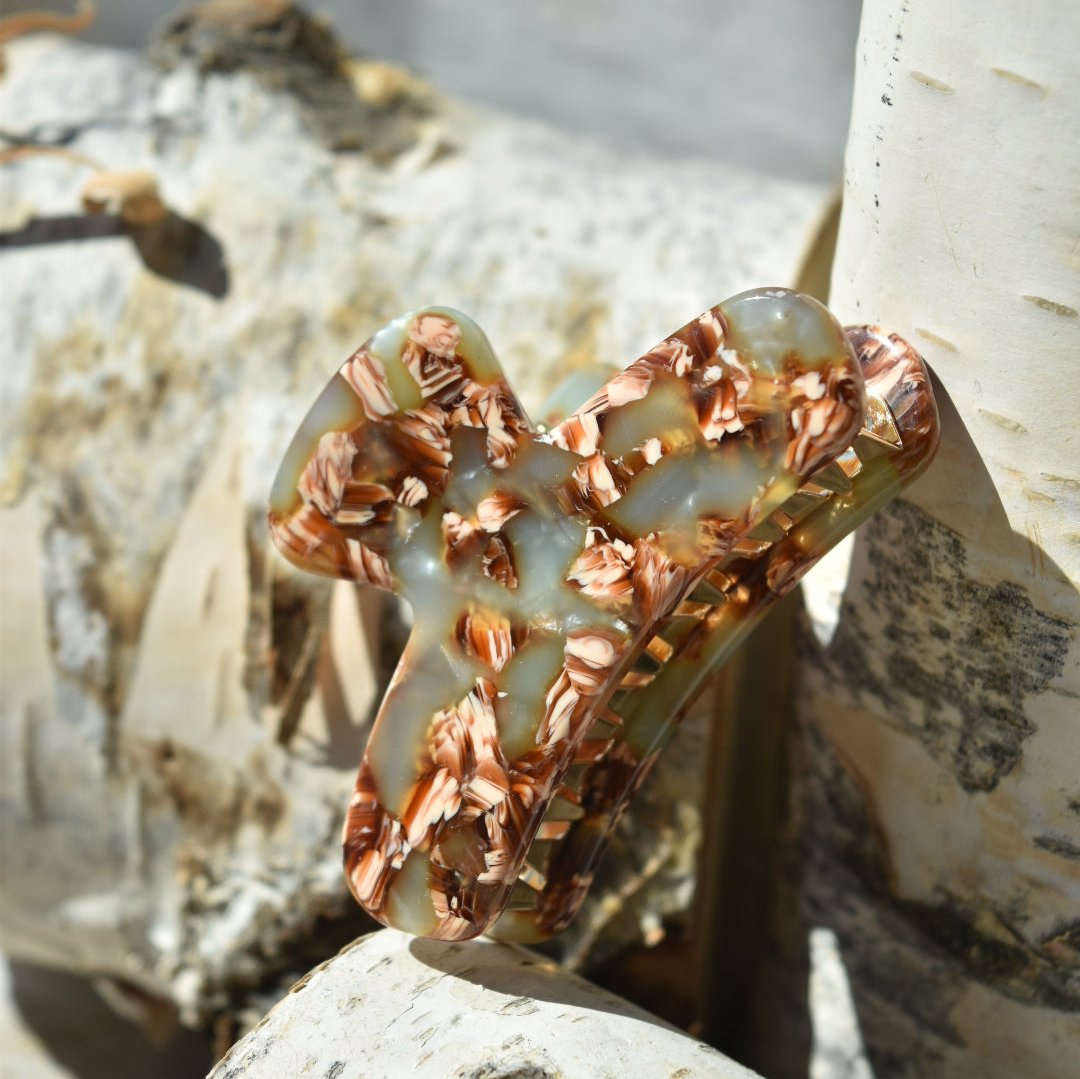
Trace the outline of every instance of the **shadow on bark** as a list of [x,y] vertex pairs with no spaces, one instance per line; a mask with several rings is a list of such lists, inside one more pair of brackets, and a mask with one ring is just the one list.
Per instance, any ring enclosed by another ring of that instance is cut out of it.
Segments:
[[33,218],[20,228],[0,233],[0,250],[38,245],[128,236],[146,268],[157,275],[220,299],[228,295],[229,277],[222,245],[213,235],[199,224],[170,211],[165,218],[152,224],[134,225],[125,222],[117,215],[63,215]]
[[[208,1039],[178,1027],[172,1006],[163,1001],[157,1004],[160,1013],[155,1043],[133,1024],[117,1015],[85,979],[24,962],[10,961],[11,996],[24,1024],[41,1040],[53,1061],[78,1079],[97,1079],[102,1076],[124,1079],[153,1075],[163,1079],[175,1079],[204,1074],[213,1062]],[[141,998],[152,1008],[150,998]]]
[[[482,946],[479,950],[472,942],[447,942],[416,938],[410,942],[409,949],[413,957],[433,969],[501,994],[522,998],[531,998],[625,1016],[627,1004],[613,995],[610,1007],[599,1006],[596,992],[584,992],[577,981],[577,976],[564,971],[554,962],[537,955],[534,961],[524,960],[502,963],[499,954],[520,955],[520,951],[505,945]],[[665,1029],[673,1029],[668,1023],[645,1012],[640,1012],[634,1017]]]

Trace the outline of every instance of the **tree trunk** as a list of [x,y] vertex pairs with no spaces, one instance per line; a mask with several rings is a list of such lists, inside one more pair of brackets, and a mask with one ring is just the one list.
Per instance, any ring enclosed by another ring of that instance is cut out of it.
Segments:
[[[866,0],[862,24],[844,203],[830,304],[843,321],[881,321],[919,345],[936,373],[944,427],[939,459],[908,496],[876,516],[859,534],[838,627],[827,643],[803,631],[796,692],[801,729],[793,772],[799,779],[783,864],[802,878],[787,877],[776,932],[786,981],[807,964],[810,935],[838,946],[871,1065],[878,1076],[1061,1076],[1075,1073],[1080,1035],[1080,608],[1077,589],[1080,523],[1075,421],[1080,345],[1076,229],[1068,225],[1080,184],[1080,6],[1049,3]],[[761,1036],[754,1064],[769,1074],[806,1074],[792,1036],[780,1044]],[[858,1046],[847,1045],[848,1074],[858,1074]],[[819,1032],[816,1057],[828,1075],[828,1049]],[[790,1032],[800,1021],[793,1007],[785,1013]]]

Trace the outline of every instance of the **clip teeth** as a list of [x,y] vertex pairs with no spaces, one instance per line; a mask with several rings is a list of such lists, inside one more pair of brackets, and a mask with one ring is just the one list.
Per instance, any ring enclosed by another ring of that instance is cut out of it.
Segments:
[[593,763],[603,757],[613,745],[613,739],[591,739],[581,742],[575,752],[573,760],[575,764],[586,764]]
[[577,816],[571,816],[568,813],[568,819],[580,819],[581,815],[581,806],[582,802],[581,793],[564,782],[557,789],[557,798],[552,803],[547,816],[551,816],[555,812],[556,804],[560,799],[569,806],[577,810]]
[[551,820],[545,819],[538,828],[534,842],[541,842],[556,841],[562,839],[572,826],[572,822],[568,820]]
[[866,406],[866,418],[863,435],[871,437],[887,444],[895,448],[900,448],[903,444],[903,440],[895,422],[893,414],[887,403],[874,394],[868,394]]
[[836,458],[836,464],[849,479],[853,479],[860,474],[863,468],[863,463],[852,448],[850,447]]
[[[731,554],[739,558],[750,559],[758,559],[772,547],[775,542],[783,537],[783,530],[772,525],[769,537],[749,537],[736,543],[731,549]],[[729,584],[725,591],[729,591],[733,584]]]
[[701,601],[692,598],[683,600],[676,608],[672,616],[687,617],[699,620],[708,614],[714,608],[714,603]]
[[815,485],[834,494],[846,495],[852,492],[852,483],[845,471],[835,461],[814,474],[813,481]]
[[601,721],[610,725],[615,728],[622,728],[624,720],[622,716],[612,708],[608,706],[601,714],[598,718]]
[[518,875],[518,880],[537,893],[543,893],[547,887],[547,880],[546,875],[525,861]]
[[673,653],[674,649],[671,644],[658,634],[652,638],[646,646],[645,651],[660,663],[666,663]]

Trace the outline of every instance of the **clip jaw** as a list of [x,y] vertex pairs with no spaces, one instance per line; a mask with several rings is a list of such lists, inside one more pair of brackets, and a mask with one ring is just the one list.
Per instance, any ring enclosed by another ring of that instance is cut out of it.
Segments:
[[504,939],[537,940],[563,929],[580,905],[611,830],[713,665],[727,657],[773,598],[786,592],[823,553],[917,474],[937,447],[937,416],[925,369],[909,345],[867,327],[844,331],[820,303],[785,289],[747,292],[709,310],[625,369],[554,430],[543,435],[531,427],[480,330],[457,312],[432,307],[393,322],[347,360],[306,417],[281,466],[271,497],[270,531],[285,556],[304,569],[391,589],[410,601],[415,626],[371,732],[344,827],[346,875],[355,897],[379,920],[407,931],[444,939],[467,939],[487,930]]

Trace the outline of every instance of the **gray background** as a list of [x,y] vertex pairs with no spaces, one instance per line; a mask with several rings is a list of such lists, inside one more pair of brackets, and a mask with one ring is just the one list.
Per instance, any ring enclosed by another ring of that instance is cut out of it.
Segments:
[[[313,0],[309,9],[328,14],[349,44],[365,53],[410,66],[460,96],[554,123],[563,128],[625,146],[681,155],[707,156],[784,176],[813,180],[839,179],[849,111],[859,0],[564,0],[541,0],[529,4],[507,0]],[[139,44],[159,21],[181,6],[168,0],[99,0],[99,16],[87,39],[130,45]],[[0,0],[0,12],[31,5],[26,1]],[[59,0],[49,0],[48,7],[71,8]]]

